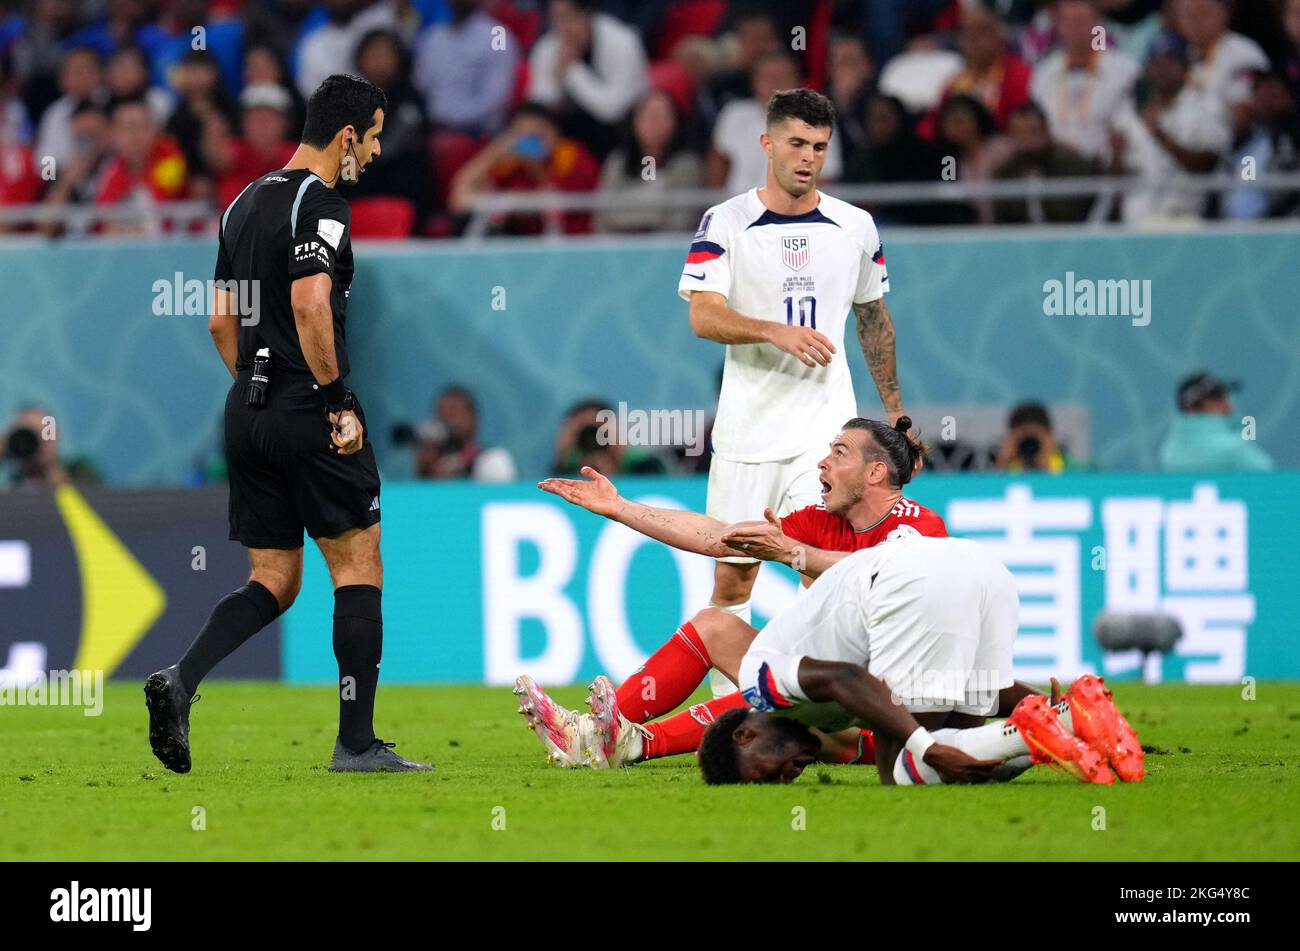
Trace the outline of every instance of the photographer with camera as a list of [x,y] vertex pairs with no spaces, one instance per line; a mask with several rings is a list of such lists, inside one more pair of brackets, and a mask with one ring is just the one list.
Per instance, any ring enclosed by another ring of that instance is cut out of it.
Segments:
[[414,448],[416,474],[419,479],[434,480],[468,479],[480,483],[503,483],[513,481],[517,474],[515,463],[507,449],[482,446],[478,440],[479,417],[476,402],[469,390],[461,386],[451,386],[442,391],[436,399],[432,417],[414,424],[399,424],[393,428],[393,441],[399,445],[409,445]]
[[1032,472],[1058,474],[1079,468],[1066,454],[1056,439],[1047,407],[1042,403],[1030,401],[1019,404],[1012,409],[1008,421],[1008,431],[1001,442],[995,463],[996,470],[1010,472]]
[[39,485],[60,486],[72,481],[99,482],[98,475],[88,460],[80,459],[64,462],[59,455],[57,429],[54,417],[44,408],[34,405],[23,406],[4,432],[0,444],[0,469],[5,475],[5,481],[12,485]]

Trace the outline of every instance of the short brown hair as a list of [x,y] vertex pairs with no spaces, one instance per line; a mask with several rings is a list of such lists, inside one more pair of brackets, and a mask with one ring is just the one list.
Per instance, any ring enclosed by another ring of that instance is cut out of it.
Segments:
[[835,119],[834,106],[826,96],[806,88],[777,91],[769,100],[766,116],[766,123],[769,128],[787,119],[798,119],[814,127],[833,127]]

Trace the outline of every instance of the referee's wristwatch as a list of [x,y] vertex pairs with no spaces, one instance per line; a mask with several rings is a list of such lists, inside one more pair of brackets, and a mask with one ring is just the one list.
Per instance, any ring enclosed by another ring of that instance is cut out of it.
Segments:
[[354,394],[344,383],[341,377],[322,387],[322,392],[325,399],[327,414],[335,414],[347,411],[355,411],[356,403]]

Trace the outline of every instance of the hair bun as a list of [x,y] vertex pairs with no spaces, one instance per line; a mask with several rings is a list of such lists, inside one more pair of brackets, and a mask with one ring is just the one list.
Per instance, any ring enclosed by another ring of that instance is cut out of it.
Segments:
[[900,433],[906,433],[912,428],[912,421],[910,417],[903,415],[898,418],[894,424],[893,428]]

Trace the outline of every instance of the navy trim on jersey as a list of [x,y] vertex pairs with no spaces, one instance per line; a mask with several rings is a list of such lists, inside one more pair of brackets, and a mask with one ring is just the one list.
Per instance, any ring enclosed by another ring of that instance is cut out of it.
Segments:
[[317,176],[313,172],[304,179],[300,186],[291,209],[291,237],[296,237],[296,220],[301,201],[306,190],[313,180],[324,182]]
[[825,216],[818,207],[810,211],[799,215],[787,215],[779,214],[769,209],[764,211],[760,218],[749,225],[746,230],[754,227],[772,224],[780,225],[785,224],[820,223],[829,224],[836,227],[840,227],[837,223]]

